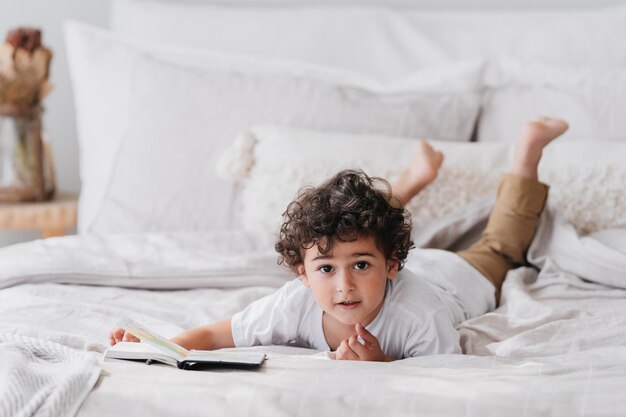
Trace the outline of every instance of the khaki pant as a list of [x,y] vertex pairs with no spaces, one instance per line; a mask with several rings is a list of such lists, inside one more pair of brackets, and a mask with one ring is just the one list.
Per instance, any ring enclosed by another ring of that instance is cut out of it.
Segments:
[[508,270],[525,263],[525,256],[536,230],[540,215],[544,208],[549,187],[535,180],[509,174],[502,174],[498,188],[496,202],[489,219],[487,226],[478,242],[469,248],[457,253],[493,283],[496,289],[496,303],[499,303],[501,287]]

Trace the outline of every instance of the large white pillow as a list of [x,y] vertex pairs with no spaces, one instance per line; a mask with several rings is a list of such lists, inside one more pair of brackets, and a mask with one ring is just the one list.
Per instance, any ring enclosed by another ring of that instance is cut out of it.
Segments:
[[[239,137],[235,145],[225,153],[219,166],[222,175],[241,184],[241,197],[238,207],[238,216],[243,227],[271,238],[278,233],[282,213],[301,187],[308,185],[317,185],[340,170],[350,168],[362,169],[370,175],[392,180],[409,162],[416,140],[375,135],[354,135],[272,127],[256,127]],[[556,209],[583,234],[611,227],[626,227],[626,155],[626,144],[604,143],[600,145],[560,140],[546,148],[540,169],[540,178],[551,186],[549,204]],[[406,206],[412,213],[416,231],[431,222],[489,196],[495,196],[499,174],[509,170],[514,145],[501,143],[456,143],[431,140],[432,146],[445,152],[445,162],[437,179]]]
[[521,58],[556,63],[605,65],[626,65],[626,50],[618,39],[626,39],[626,6],[604,7],[500,10],[490,9],[431,11],[404,5],[398,8],[359,4],[345,5],[309,4],[274,6],[237,5],[155,0],[115,0],[112,5],[111,25],[114,31],[142,39],[214,49],[223,51],[274,57],[317,63],[354,70],[384,80],[392,80],[410,73],[417,68],[477,57],[492,57],[504,54]]
[[79,146],[81,189],[78,216],[78,229],[80,233],[89,232],[102,204],[108,185],[119,146],[128,128],[133,68],[137,59],[142,56],[154,56],[174,62],[200,65],[207,60],[214,62],[217,58],[205,51],[200,55],[196,51],[184,48],[169,48],[156,44],[129,40],[96,27],[79,22],[70,21],[63,25],[74,99]]
[[604,67],[551,65],[543,62],[522,61],[508,58],[501,58],[491,65],[485,80],[485,91],[477,135],[478,141],[514,141],[517,136],[517,131],[523,122],[542,114],[565,118],[570,124],[570,128],[564,135],[563,140],[592,141],[617,141],[626,142],[626,69],[622,67]]
[[[317,66],[211,54],[200,64],[181,65],[162,60],[134,48],[127,122],[99,203],[88,224],[81,224],[81,230],[100,234],[168,230],[212,230],[236,227],[231,218],[233,200],[236,196],[232,184],[217,177],[214,166],[217,158],[239,133],[256,124],[265,123],[358,133],[368,132],[398,136],[429,137],[469,141],[479,109],[482,62],[474,61],[444,68],[426,69],[391,84],[384,84],[362,75]],[[111,43],[123,44],[123,40],[109,37]]]

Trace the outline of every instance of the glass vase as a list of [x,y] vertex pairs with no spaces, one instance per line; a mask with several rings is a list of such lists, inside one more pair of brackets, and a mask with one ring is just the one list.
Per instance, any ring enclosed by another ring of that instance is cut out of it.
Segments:
[[0,108],[0,201],[7,202],[32,201],[42,201],[51,197],[50,187],[46,183],[45,151],[41,133],[41,120],[42,110],[40,106],[26,109],[18,109],[6,106]]

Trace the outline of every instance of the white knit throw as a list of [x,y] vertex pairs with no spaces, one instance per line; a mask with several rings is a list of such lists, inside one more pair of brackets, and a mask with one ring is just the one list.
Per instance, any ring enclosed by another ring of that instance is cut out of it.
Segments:
[[0,333],[0,417],[53,416],[73,416],[99,377],[100,369],[97,359],[93,354],[71,349],[59,344],[38,339],[4,333]]

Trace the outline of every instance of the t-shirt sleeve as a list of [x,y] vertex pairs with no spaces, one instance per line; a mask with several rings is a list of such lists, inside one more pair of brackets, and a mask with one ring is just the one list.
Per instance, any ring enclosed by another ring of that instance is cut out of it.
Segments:
[[410,335],[407,342],[405,353],[405,357],[413,357],[440,354],[461,354],[459,333],[455,328],[448,314],[445,310],[440,310],[427,318],[425,322],[413,331]]
[[306,303],[307,290],[298,279],[287,283],[275,292],[252,303],[242,311],[234,315],[231,320],[233,339],[236,347],[242,347],[258,345],[284,345],[297,338],[298,326],[301,319],[300,314]]

